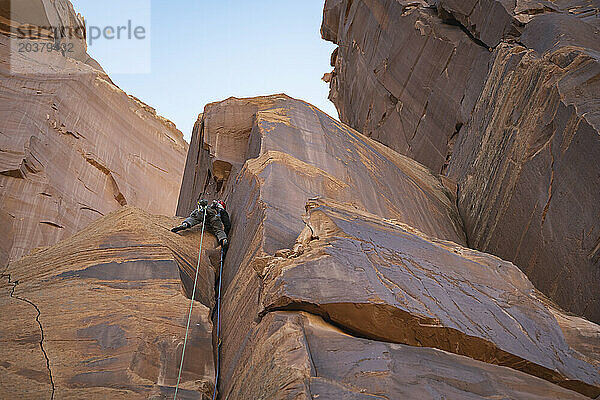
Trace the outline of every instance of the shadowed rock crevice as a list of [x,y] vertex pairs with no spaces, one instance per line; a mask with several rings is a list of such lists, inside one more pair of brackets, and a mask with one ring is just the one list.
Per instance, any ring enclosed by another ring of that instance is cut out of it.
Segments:
[[50,226],[54,228],[61,229],[65,228],[64,227],[56,223],[48,221],[40,221],[40,224],[42,224]]
[[549,398],[564,399],[585,399],[581,395],[521,372],[488,364],[434,349],[387,343],[353,337],[318,317],[307,312],[275,311],[266,314],[259,324],[247,334],[235,360],[235,381],[227,382],[221,396],[229,398],[253,398],[261,395],[270,398],[284,398],[291,393],[301,398],[311,397],[355,399],[376,398],[386,399],[405,398],[423,398],[423,393],[450,398],[502,398],[540,400]]
[[123,194],[120,190],[118,185],[111,171],[105,166],[99,162],[94,158],[90,156],[85,155],[84,157],[87,162],[107,176],[111,188],[114,193],[113,195],[115,200],[122,206],[126,206],[127,202]]
[[[381,342],[392,343],[443,350],[455,354],[464,356],[487,363],[511,368],[542,379],[593,398],[600,394],[600,388],[572,380],[557,372],[541,366],[497,348],[495,344],[477,337],[465,335],[458,330],[438,326],[438,321],[426,321],[417,319],[407,313],[385,305],[346,303],[331,304],[323,306],[306,302],[299,302],[292,299],[281,299],[282,305],[270,306],[259,314],[260,321],[269,313],[284,311],[289,312],[303,312],[317,316],[349,336]],[[384,334],[391,326],[396,327],[392,335]],[[387,321],[381,326],[382,319]],[[369,330],[363,330],[366,325]]]
[[438,5],[438,7],[434,7],[438,13],[438,15],[442,20],[446,24],[459,27],[467,37],[471,40],[476,44],[490,51],[494,50],[495,46],[490,47],[485,43],[481,40],[475,37],[471,31],[466,27],[450,13],[448,12],[442,7]]

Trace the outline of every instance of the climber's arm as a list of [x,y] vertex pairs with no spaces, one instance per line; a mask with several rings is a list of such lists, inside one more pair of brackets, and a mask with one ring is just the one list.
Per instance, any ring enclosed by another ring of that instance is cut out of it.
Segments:
[[202,223],[202,214],[201,216],[198,210],[199,209],[194,209],[188,218],[185,219],[183,224],[185,224],[188,226],[185,228],[189,228]]
[[220,213],[221,220],[223,224],[226,235],[229,236],[229,235],[231,228],[231,221],[229,215],[226,210],[221,210]]
[[202,223],[202,219],[201,219],[199,214],[198,209],[194,209],[188,218],[186,218],[182,224],[178,226],[171,229],[171,231],[175,233],[185,229],[191,228],[191,227],[196,225]]

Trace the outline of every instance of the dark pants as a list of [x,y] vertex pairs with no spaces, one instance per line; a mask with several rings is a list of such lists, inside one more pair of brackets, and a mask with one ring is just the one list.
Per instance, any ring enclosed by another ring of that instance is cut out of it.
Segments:
[[[225,232],[223,223],[216,210],[211,207],[206,207],[206,216],[205,229],[217,237],[218,242],[220,243],[228,237]],[[202,223],[204,216],[204,210],[195,209],[185,221],[190,227],[197,225]]]

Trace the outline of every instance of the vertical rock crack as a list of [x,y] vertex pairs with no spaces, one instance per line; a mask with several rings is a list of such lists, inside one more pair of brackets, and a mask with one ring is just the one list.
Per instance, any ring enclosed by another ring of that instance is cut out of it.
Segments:
[[50,365],[50,361],[46,351],[44,347],[44,341],[45,335],[44,331],[43,326],[40,320],[41,312],[37,305],[31,301],[27,299],[18,296],[14,293],[19,282],[17,281],[12,281],[12,278],[10,274],[2,274],[0,278],[8,278],[8,283],[13,286],[10,293],[10,297],[26,303],[35,308],[37,313],[36,317],[36,321],[40,329],[41,336],[39,344],[41,350],[44,356],[52,390],[51,396],[50,400],[54,400],[55,392],[55,385]]

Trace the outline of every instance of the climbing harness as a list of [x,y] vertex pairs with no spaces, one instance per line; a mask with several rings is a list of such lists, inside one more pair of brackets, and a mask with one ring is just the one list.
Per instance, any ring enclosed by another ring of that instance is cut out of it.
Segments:
[[215,387],[212,400],[215,400],[217,395],[220,367],[220,350],[222,342],[220,336],[220,309],[221,299],[222,277],[224,257],[224,250],[222,246],[221,251],[221,255],[219,275],[219,281],[217,299],[217,334],[216,332],[217,340],[216,368]]
[[[198,274],[200,267],[201,258],[202,252],[202,246],[206,214],[206,207],[204,207],[203,221],[202,225],[200,242],[200,246],[195,278],[193,290],[191,298],[190,307],[189,311],[185,337],[181,360],[178,377],[177,381],[176,388],[173,400],[176,400],[183,366],[184,358],[188,335],[189,329],[193,306],[197,284]],[[197,206],[200,207],[200,204]]]

